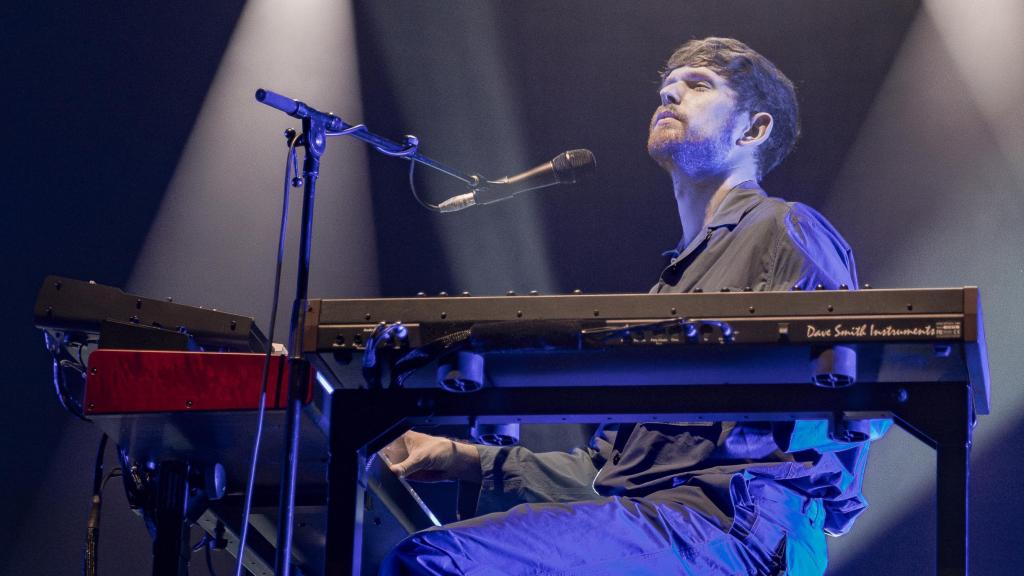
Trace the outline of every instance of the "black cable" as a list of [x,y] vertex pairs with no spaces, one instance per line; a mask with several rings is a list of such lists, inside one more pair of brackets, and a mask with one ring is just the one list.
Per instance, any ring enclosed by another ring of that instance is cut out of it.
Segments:
[[199,550],[207,545],[211,538],[210,534],[204,533],[199,542],[191,546],[191,551],[194,552]]
[[429,210],[440,213],[441,211],[438,205],[427,202],[420,197],[417,192],[414,180],[414,173],[416,162],[409,160],[410,166],[408,176],[408,181],[411,192],[414,198],[420,205]]
[[76,417],[87,422],[92,422],[84,414],[83,406],[71,393],[66,383],[65,369],[74,368],[79,371],[84,370],[84,366],[75,366],[72,360],[62,358],[61,344],[46,331],[43,331],[46,350],[50,352],[53,363],[53,381],[58,401],[64,409]]
[[398,341],[406,341],[408,336],[407,328],[400,322],[388,324],[381,322],[366,341],[362,372],[368,388],[376,389],[381,387],[381,375],[384,363],[378,359],[379,348]]
[[[420,205],[429,210],[440,213],[441,211],[438,205],[429,203],[421,198],[418,194],[415,186],[414,177],[414,172],[416,164],[419,142],[417,137],[408,134],[405,138],[405,146],[402,150],[391,151],[379,146],[374,146],[374,148],[383,154],[393,157],[404,158],[409,161],[410,165],[408,175],[409,187],[414,198]],[[345,135],[350,135],[362,131],[366,131],[365,125],[359,124],[342,131],[327,133],[329,137]]]
[[108,473],[103,482],[101,488],[101,492],[105,491],[106,485],[111,479],[116,478],[122,476],[122,472],[121,468],[115,468]]
[[73,344],[76,348],[76,354],[78,365],[84,369],[87,363],[83,357],[83,351],[90,345],[98,345],[99,339],[86,337],[85,342],[68,342],[65,346],[70,346]]
[[406,159],[410,162],[409,179],[410,189],[415,200],[423,207],[434,212],[443,213],[439,205],[429,203],[420,198],[416,191],[413,176],[415,164],[421,163],[462,181],[474,191],[486,181],[478,174],[465,175],[426,157],[419,153],[419,139],[414,135],[406,135],[402,146],[379,137],[370,132],[364,124],[357,124],[338,131],[327,131],[326,136],[331,137],[351,135],[369,144],[377,151],[387,156]]
[[216,573],[213,567],[212,561],[212,557],[211,548],[213,547],[214,541],[210,540],[205,547],[205,557],[206,563],[210,576],[216,576]]
[[201,549],[204,549],[205,562],[210,576],[216,576],[216,573],[213,567],[212,560],[211,549],[215,547],[217,543],[217,537],[205,532],[200,541],[190,548],[193,553]]
[[270,321],[267,339],[269,344],[265,354],[258,408],[257,423],[241,520],[240,534],[236,559],[235,576],[242,576],[244,555],[248,532],[252,498],[258,461],[258,455],[264,421],[267,387],[273,350],[273,340],[275,331],[286,237],[290,191],[290,173],[292,164],[295,160],[295,149],[296,143],[302,135],[295,136],[292,130],[285,165],[285,172],[283,190],[283,201],[275,275]]
[[84,415],[84,411],[81,404],[70,392],[67,386],[66,378],[64,370],[68,368],[67,361],[60,360],[55,356],[53,362],[53,376],[55,388],[57,392],[58,400],[63,408],[79,419],[88,422],[92,421]]
[[118,444],[117,455],[121,466],[119,475],[122,477],[126,495],[126,499],[131,507],[136,508],[144,507],[148,496],[144,477],[138,468],[132,466],[126,450]]
[[83,563],[83,576],[96,576],[98,568],[98,553],[100,518],[102,498],[103,478],[103,462],[108,436],[104,433],[101,438],[98,446],[94,471],[92,502],[87,524],[87,535]]
[[93,494],[97,495],[101,494],[103,481],[103,462],[105,450],[108,440],[108,436],[104,433],[102,436],[98,447],[94,472]]

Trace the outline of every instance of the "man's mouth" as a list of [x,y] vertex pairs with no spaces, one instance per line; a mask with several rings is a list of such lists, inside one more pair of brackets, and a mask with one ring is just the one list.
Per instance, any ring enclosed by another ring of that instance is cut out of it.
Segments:
[[675,114],[669,110],[663,110],[658,112],[655,116],[653,123],[655,125],[663,120],[667,119],[671,119],[681,123],[683,121]]

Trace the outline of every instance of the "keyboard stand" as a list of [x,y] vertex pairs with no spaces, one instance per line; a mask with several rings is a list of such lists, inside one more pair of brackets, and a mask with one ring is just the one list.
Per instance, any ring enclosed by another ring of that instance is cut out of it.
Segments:
[[[360,576],[365,463],[368,457],[414,425],[463,425],[500,422],[565,423],[702,420],[715,421],[829,419],[834,422],[851,419],[892,418],[897,424],[937,451],[937,574],[943,576],[968,574],[968,512],[969,460],[973,421],[972,388],[967,381],[927,383],[872,383],[829,389],[808,384],[772,384],[760,385],[716,384],[675,386],[486,388],[473,393],[457,394],[438,389],[402,389],[390,390],[338,389],[332,394],[326,554],[326,574]],[[674,411],[665,407],[686,407]]]

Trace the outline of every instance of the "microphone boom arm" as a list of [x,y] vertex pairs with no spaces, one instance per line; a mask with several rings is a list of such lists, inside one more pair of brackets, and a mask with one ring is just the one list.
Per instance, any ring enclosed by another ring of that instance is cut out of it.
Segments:
[[399,143],[372,132],[363,124],[352,125],[333,114],[320,112],[304,103],[264,89],[258,89],[255,96],[258,101],[299,119],[317,116],[321,117],[327,129],[327,136],[351,136],[367,143],[385,155],[404,158],[424,165],[458,179],[474,189],[487,183],[479,174],[466,174],[421,154],[418,150],[419,144],[418,138],[412,135],[406,135],[404,143]]
[[333,136],[347,135],[364,141],[383,154],[419,163],[460,180],[470,188],[469,192],[447,199],[436,206],[420,203],[441,212],[454,212],[479,204],[489,204],[507,199],[522,192],[564,183],[574,183],[581,177],[594,172],[594,153],[584,149],[568,151],[556,157],[551,161],[520,174],[495,181],[488,181],[478,174],[466,174],[421,154],[418,137],[406,135],[402,144],[371,132],[364,124],[351,125],[333,114],[320,112],[304,103],[261,88],[256,91],[255,96],[258,101],[281,111],[293,117],[310,121],[324,128],[320,135]]

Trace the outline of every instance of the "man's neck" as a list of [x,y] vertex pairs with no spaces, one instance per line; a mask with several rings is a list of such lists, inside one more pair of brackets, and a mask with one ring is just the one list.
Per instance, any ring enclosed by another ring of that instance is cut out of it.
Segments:
[[709,225],[715,213],[731,189],[746,181],[756,181],[756,174],[745,171],[732,171],[724,174],[697,178],[675,172],[671,173],[676,202],[683,233],[684,246],[687,245]]

